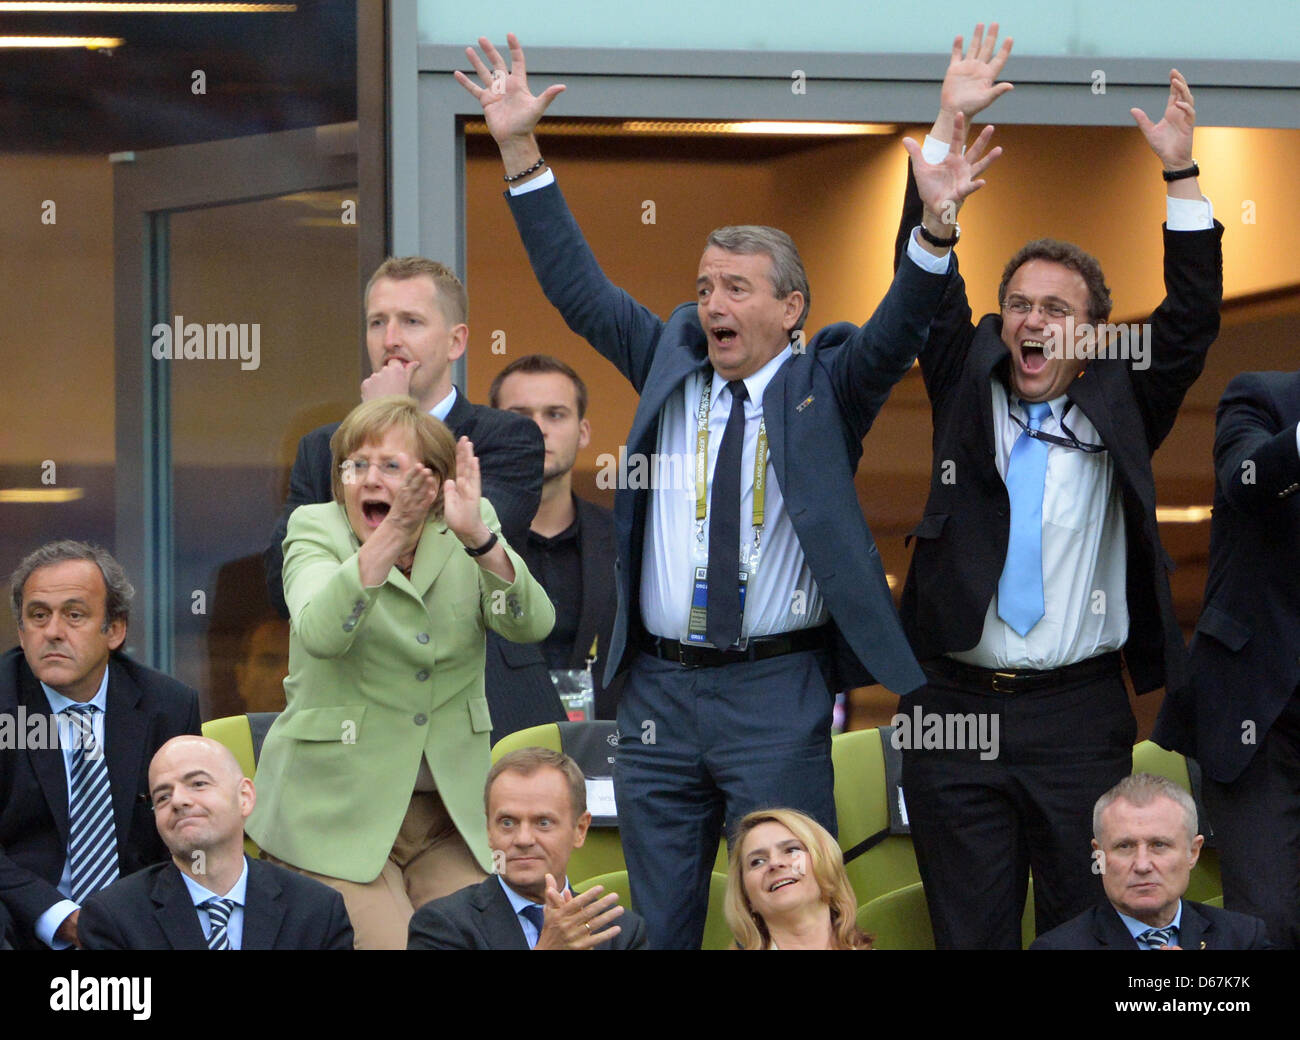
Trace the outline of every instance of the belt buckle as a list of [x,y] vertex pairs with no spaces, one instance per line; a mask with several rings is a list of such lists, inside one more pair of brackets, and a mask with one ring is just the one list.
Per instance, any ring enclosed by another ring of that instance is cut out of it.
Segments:
[[1015,689],[1014,685],[1003,686],[999,685],[999,680],[1003,680],[1013,685],[1018,676],[1012,672],[997,671],[993,673],[991,680],[991,685],[994,692],[1005,693],[1014,693]]

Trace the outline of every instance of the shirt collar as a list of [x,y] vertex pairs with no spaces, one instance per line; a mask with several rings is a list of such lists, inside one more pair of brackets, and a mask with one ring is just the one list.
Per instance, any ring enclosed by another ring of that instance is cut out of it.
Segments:
[[[502,875],[498,874],[497,878],[511,905],[516,915],[521,914],[522,910],[529,906],[540,906],[544,904],[535,903],[526,897],[519,894],[507,883]],[[561,890],[568,890],[569,884],[566,876]]]
[[[1140,934],[1149,930],[1151,926],[1117,910],[1117,914],[1135,940]],[[1180,898],[1173,920],[1167,927],[1171,927],[1176,930],[1180,929],[1181,919],[1182,903]]]
[[447,416],[456,402],[457,390],[454,384],[449,394],[430,410],[430,414],[441,421],[445,422]]
[[193,904],[197,909],[202,903],[214,898],[223,898],[228,899],[241,907],[246,905],[246,891],[248,875],[248,860],[246,854],[243,858],[243,868],[238,879],[229,891],[223,895],[212,891],[197,882],[184,871],[179,871],[189,893]]
[[[1071,403],[1067,393],[1045,402],[1051,407],[1052,416],[1059,425]],[[1028,413],[1023,403],[1018,397],[1008,390],[1007,397],[1010,405],[1021,419],[1028,421]]]
[[102,712],[106,712],[106,692],[108,680],[109,669],[107,665],[95,696],[87,702],[81,702],[75,701],[57,692],[42,681],[40,685],[47,698],[52,713],[58,714],[79,703],[84,703],[95,706]]
[[[758,370],[743,380],[750,400],[760,407],[765,389],[778,370],[793,354],[792,346],[788,345]],[[712,400],[716,402],[729,381],[714,370],[712,385]]]

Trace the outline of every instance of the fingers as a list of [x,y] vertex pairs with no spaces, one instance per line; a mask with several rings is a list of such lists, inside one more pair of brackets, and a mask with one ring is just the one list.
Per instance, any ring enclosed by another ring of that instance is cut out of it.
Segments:
[[994,56],[990,65],[991,74],[995,78],[1000,74],[1010,55],[1014,42],[1012,37],[1006,38],[997,54]]
[[950,58],[950,64],[956,64],[962,61],[964,57],[964,44],[962,35],[957,35],[954,40]]
[[992,149],[987,156],[978,162],[972,164],[970,171],[970,176],[974,184],[976,189],[984,186],[983,180],[977,181],[973,180],[981,174],[994,162],[1002,155],[1003,149],[999,146]]
[[960,154],[961,149],[967,132],[964,112],[958,111],[953,118],[953,133],[950,143],[950,154]]
[[[484,87],[490,86],[492,78],[491,72],[478,53],[473,47],[466,47],[466,53],[477,74],[483,82]],[[483,38],[480,38],[480,44],[485,42]]]
[[980,54],[983,45],[984,33],[984,26],[982,22],[976,25],[972,35],[969,49],[966,55],[968,59],[977,59]]
[[1142,109],[1134,107],[1130,109],[1130,113],[1133,117],[1137,125],[1142,132],[1149,137],[1154,128],[1154,124],[1152,122]]
[[480,37],[478,42],[485,55],[486,55],[493,69],[506,69],[506,64],[502,56],[492,43],[487,37]]
[[521,76],[525,75],[525,62],[523,50],[516,35],[512,33],[507,33],[507,42],[511,60],[511,66],[513,70],[517,70]]
[[[965,159],[973,165],[978,162],[994,132],[994,125],[990,124],[985,126],[973,144],[966,150]],[[996,150],[1000,153],[1000,148]]]

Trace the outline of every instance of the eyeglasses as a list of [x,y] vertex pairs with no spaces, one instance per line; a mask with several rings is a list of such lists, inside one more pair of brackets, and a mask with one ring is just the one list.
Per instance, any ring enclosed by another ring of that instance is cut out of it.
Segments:
[[1063,319],[1074,314],[1073,308],[1061,301],[1051,299],[1037,303],[1022,296],[1014,295],[1004,300],[1003,309],[1008,312],[1021,315],[1029,314],[1037,305],[1045,316],[1054,319]]
[[364,479],[371,465],[377,466],[380,476],[386,479],[395,480],[401,477],[402,471],[400,463],[395,458],[372,464],[368,459],[346,459],[339,464],[339,470],[345,485]]

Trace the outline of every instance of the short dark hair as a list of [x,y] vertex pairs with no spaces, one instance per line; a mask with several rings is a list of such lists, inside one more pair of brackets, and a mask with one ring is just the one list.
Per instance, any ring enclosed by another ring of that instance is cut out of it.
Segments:
[[486,778],[484,789],[484,801],[485,813],[490,813],[490,791],[495,780],[503,773],[509,771],[529,776],[544,768],[554,768],[563,774],[569,786],[573,822],[577,821],[587,810],[585,777],[581,769],[572,758],[561,752],[536,746],[530,746],[510,752],[493,764]]
[[516,374],[532,374],[555,373],[565,376],[571,380],[574,386],[576,395],[578,419],[584,418],[588,403],[588,391],[584,382],[574,369],[564,362],[552,356],[543,354],[530,354],[517,359],[509,364],[498,373],[491,385],[489,392],[489,405],[494,408],[499,408],[500,392],[505,380],[510,376]]
[[738,225],[715,229],[707,237],[706,246],[715,246],[727,252],[745,255],[765,255],[770,259],[772,266],[771,278],[775,297],[783,301],[793,290],[802,293],[804,304],[803,309],[791,331],[802,329],[811,305],[811,292],[806,271],[792,238],[780,229],[759,225]]
[[1111,296],[1100,265],[1096,258],[1072,243],[1047,238],[1027,242],[1006,264],[998,289],[998,301],[1000,309],[1005,303],[1008,284],[1018,269],[1029,261],[1041,259],[1059,264],[1079,274],[1085,282],[1088,292],[1089,322],[1104,322],[1109,318],[1112,306]]
[[121,565],[113,556],[100,546],[84,542],[64,539],[48,543],[26,555],[10,577],[12,610],[18,627],[23,628],[23,588],[33,572],[40,568],[64,562],[82,560],[93,562],[99,569],[106,587],[105,618],[100,630],[106,633],[113,622],[120,619],[124,624],[129,622],[130,602],[134,594],[134,589]]

